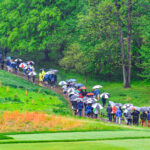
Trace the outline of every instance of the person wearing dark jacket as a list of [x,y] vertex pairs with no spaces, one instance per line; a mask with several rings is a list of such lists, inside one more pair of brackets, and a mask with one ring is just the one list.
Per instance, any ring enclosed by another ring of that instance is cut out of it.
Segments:
[[112,110],[112,106],[111,108],[110,104],[108,104],[107,111],[107,113],[109,121],[112,121],[112,115],[111,117]]
[[103,96],[102,99],[103,106],[104,108],[106,104],[106,100]]
[[85,111],[86,109],[86,115],[89,117],[91,117],[92,113],[92,106],[91,108],[90,104],[87,105]]
[[129,109],[126,114],[127,124],[127,125],[131,125],[132,123],[132,118],[131,111]]
[[147,114],[148,126],[150,129],[150,112],[148,110]]
[[144,111],[140,116],[141,120],[141,126],[145,125],[143,126],[146,127],[146,123],[147,115]]
[[1,69],[4,70],[4,63],[5,63],[3,58],[1,61]]
[[80,101],[78,104],[78,115],[81,116],[82,116],[83,103]]
[[74,112],[74,115],[77,115],[77,112],[78,106],[76,101],[73,101],[72,104],[72,108]]
[[134,110],[131,115],[133,116],[133,125],[137,125],[138,127],[139,121],[139,111],[138,111],[134,109]]

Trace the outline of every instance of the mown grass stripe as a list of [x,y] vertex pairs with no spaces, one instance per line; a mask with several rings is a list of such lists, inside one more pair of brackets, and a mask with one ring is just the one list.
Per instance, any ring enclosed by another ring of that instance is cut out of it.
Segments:
[[150,135],[149,137],[125,137],[111,138],[107,138],[93,139],[81,139],[67,140],[45,140],[33,141],[35,140],[31,141],[19,141],[15,140],[11,141],[0,141],[0,144],[11,144],[26,143],[48,143],[57,142],[55,143],[64,142],[78,142],[82,141],[80,142],[86,141],[84,142],[89,141],[99,141],[114,140],[122,140],[137,139],[150,139]]

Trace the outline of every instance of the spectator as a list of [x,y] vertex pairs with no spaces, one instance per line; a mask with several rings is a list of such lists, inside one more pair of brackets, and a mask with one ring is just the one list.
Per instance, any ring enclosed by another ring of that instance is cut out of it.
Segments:
[[106,100],[103,96],[102,99],[103,106],[104,108],[106,104]]
[[149,128],[150,126],[150,112],[148,110],[147,114],[148,126]]
[[92,108],[89,103],[86,107],[86,114],[89,118],[92,114]]
[[131,125],[132,123],[132,118],[131,111],[129,109],[126,114],[127,118],[126,116],[127,120],[127,125]]
[[139,121],[139,111],[138,111],[134,109],[133,110],[132,114],[133,118],[133,125],[137,125],[138,127]]
[[116,115],[116,123],[121,124],[122,111],[120,108],[117,108]]
[[146,127],[146,123],[147,115],[144,111],[140,116],[141,120],[141,126],[142,126]]
[[81,116],[82,116],[83,103],[80,101],[78,104],[78,115]]
[[109,121],[112,121],[112,114],[111,116],[112,110],[112,106],[111,108],[110,104],[108,104],[107,111],[107,113]]
[[113,122],[116,122],[116,115],[115,117],[117,109],[116,106],[112,106],[112,111],[111,115],[112,115]]
[[127,114],[128,110],[126,109],[125,108],[124,115],[124,119],[126,124],[128,124]]

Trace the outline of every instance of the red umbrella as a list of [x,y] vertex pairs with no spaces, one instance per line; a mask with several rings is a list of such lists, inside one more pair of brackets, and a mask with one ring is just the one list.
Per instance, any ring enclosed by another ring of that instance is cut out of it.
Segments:
[[93,94],[95,93],[89,93],[86,95],[91,96],[95,95]]
[[87,89],[84,85],[81,89],[85,90],[86,89]]

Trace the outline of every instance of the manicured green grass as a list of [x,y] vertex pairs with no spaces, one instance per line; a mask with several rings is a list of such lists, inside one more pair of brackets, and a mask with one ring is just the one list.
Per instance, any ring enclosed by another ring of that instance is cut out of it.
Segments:
[[95,141],[77,142],[69,142],[45,143],[29,143],[11,144],[0,144],[0,149],[5,150],[63,150],[61,149],[66,150],[149,150],[150,144],[149,139],[128,139],[130,140],[126,139],[128,140],[117,140],[99,141]]
[[0,140],[14,139],[11,137],[9,137],[5,135],[0,134]]
[[[71,110],[70,112],[69,106],[67,102],[63,97],[52,91],[48,89],[41,87],[16,76],[4,71],[0,71],[0,81],[1,85],[0,90],[0,112],[7,111],[17,111],[15,110],[22,111],[42,111],[48,113],[55,113],[63,115],[67,114],[71,115]],[[40,89],[40,93],[38,92]],[[26,93],[27,90],[27,95]]]
[[77,80],[78,83],[82,83],[86,85],[88,87],[87,91],[91,91],[92,87],[95,85],[102,85],[103,87],[104,88],[100,89],[101,93],[103,92],[107,92],[110,93],[111,96],[109,100],[120,103],[132,103],[136,106],[150,106],[150,82],[142,81],[133,81],[131,84],[131,88],[127,89],[123,88],[123,83],[121,82],[115,82],[103,81],[100,79],[96,79],[93,77],[88,77],[87,83],[85,84],[84,76],[75,73],[67,72],[67,73],[61,70],[60,69],[59,80],[64,80],[72,78],[78,79]]
[[144,131],[104,131],[98,132],[94,131],[92,132],[77,132],[59,133],[54,133],[36,134],[27,134],[9,135],[10,138],[11,136],[14,140],[21,141],[78,141],[97,140],[101,140],[116,139],[141,138],[150,138],[150,132]]

